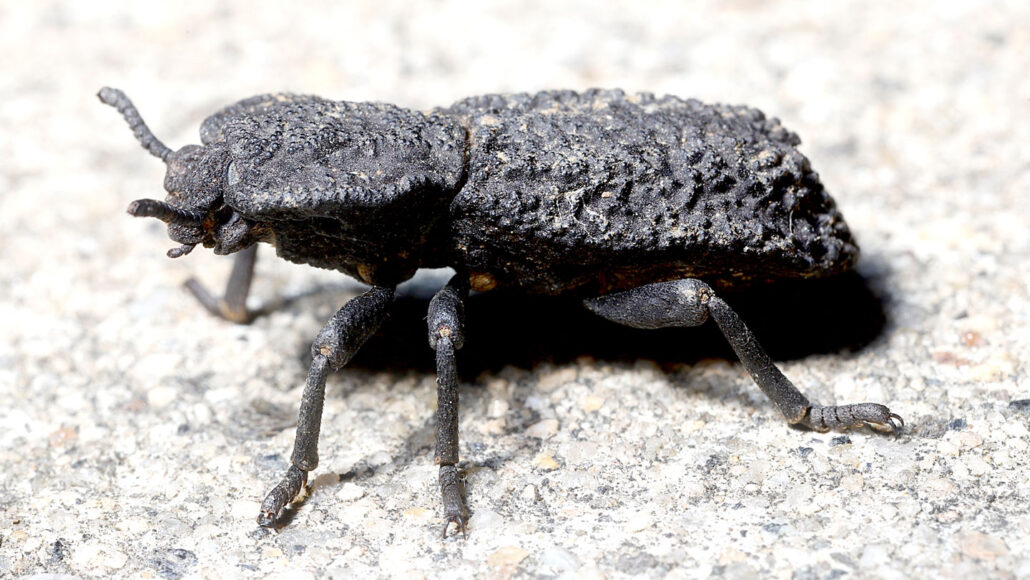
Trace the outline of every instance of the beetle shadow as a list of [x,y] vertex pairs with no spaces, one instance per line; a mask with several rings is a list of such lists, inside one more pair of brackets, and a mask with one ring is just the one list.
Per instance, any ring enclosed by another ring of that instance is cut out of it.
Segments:
[[[466,341],[458,356],[459,378],[467,383],[483,372],[496,372],[507,365],[530,369],[542,363],[564,364],[584,355],[607,362],[630,362],[645,358],[661,365],[688,364],[706,358],[737,359],[715,324],[708,321],[700,327],[641,330],[618,325],[588,312],[577,299],[526,296],[496,291],[470,296],[466,304]],[[744,291],[720,293],[748,325],[774,360],[793,360],[812,355],[859,350],[880,337],[887,323],[883,302],[856,271],[818,280],[785,281]],[[349,364],[370,370],[410,370],[435,373],[435,357],[427,342],[426,314],[432,290],[418,287],[406,294],[399,294],[391,316]]]

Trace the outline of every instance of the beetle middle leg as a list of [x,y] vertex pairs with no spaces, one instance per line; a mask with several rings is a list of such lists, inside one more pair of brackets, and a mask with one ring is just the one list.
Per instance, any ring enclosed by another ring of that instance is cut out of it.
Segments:
[[324,398],[326,378],[330,369],[337,370],[344,366],[357,352],[370,336],[378,329],[387,316],[394,297],[394,288],[377,286],[344,304],[321,330],[312,345],[312,360],[302,397],[293,452],[291,458],[291,466],[285,476],[267,495],[262,503],[258,520],[259,526],[272,527],[283,508],[296,497],[306,482],[308,472],[316,468],[319,462],[317,449]]
[[737,314],[705,283],[696,279],[683,279],[645,285],[625,291],[584,300],[585,306],[596,314],[618,323],[637,328],[652,329],[667,327],[699,326],[711,315],[754,381],[777,406],[788,422],[819,431],[837,430],[868,425],[879,430],[889,430],[896,434],[904,427],[901,417],[882,404],[866,403],[831,406],[813,405],[778,369]]
[[464,301],[469,292],[468,276],[458,273],[433,298],[430,303],[428,315],[429,343],[436,352],[438,399],[435,462],[440,465],[439,481],[444,507],[445,522],[443,532],[444,538],[451,523],[466,537],[466,524],[469,516],[462,477],[457,468],[459,456],[458,417],[459,398],[455,356],[455,351],[461,348],[464,342]]
[[252,282],[257,253],[257,243],[236,254],[224,297],[218,298],[212,295],[198,280],[191,278],[184,285],[190,292],[211,314],[230,321],[242,324],[249,324],[260,313],[246,310],[246,300]]

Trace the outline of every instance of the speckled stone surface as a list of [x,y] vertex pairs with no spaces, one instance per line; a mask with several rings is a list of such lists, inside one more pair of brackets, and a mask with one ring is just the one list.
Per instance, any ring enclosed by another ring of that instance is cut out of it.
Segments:
[[[459,2],[317,2],[286,10],[274,2],[211,3],[188,0],[168,4],[39,2],[0,5],[0,97],[0,577],[435,577],[1024,578],[1030,576],[1030,278],[1030,160],[1030,11],[1025,2],[498,2],[476,9]],[[432,450],[435,385],[421,331],[425,295],[442,276],[425,279],[369,349],[392,354],[385,362],[372,356],[329,379],[319,467],[309,496],[279,532],[257,528],[258,502],[287,465],[309,343],[331,313],[362,287],[337,275],[260,256],[252,305],[292,299],[249,327],[208,317],[180,286],[192,274],[220,288],[230,263],[203,250],[173,262],[163,256],[171,244],[158,224],[124,215],[129,200],[161,195],[162,165],[139,148],[117,114],[94,97],[105,84],[126,90],[160,138],[173,147],[196,141],[199,122],[217,108],[253,94],[282,90],[427,108],[479,93],[614,86],[759,107],[794,130],[862,247],[859,288],[822,300],[818,316],[793,317],[789,309],[820,304],[818,296],[787,307],[765,297],[733,298],[787,373],[814,401],[886,401],[909,427],[898,439],[865,432],[819,434],[789,429],[710,329],[646,336],[621,333],[553,307],[540,314],[483,300],[470,307],[470,345],[457,356],[463,371],[461,436],[472,514],[469,539],[440,538],[442,523]],[[762,313],[787,313],[763,324]]]

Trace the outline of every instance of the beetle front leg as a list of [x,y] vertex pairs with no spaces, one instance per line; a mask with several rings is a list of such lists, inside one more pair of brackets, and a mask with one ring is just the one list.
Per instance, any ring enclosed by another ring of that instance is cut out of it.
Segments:
[[272,527],[283,508],[297,496],[307,480],[307,473],[317,467],[319,459],[317,449],[324,398],[326,378],[330,369],[339,370],[353,357],[364,343],[380,326],[387,316],[394,297],[394,288],[376,286],[350,301],[339,310],[320,331],[312,346],[313,358],[302,397],[293,452],[291,458],[291,466],[285,476],[267,495],[262,503],[258,520],[259,526]]
[[669,327],[699,326],[711,315],[756,384],[775,403],[789,423],[804,426],[817,431],[844,429],[869,425],[877,429],[899,433],[904,424],[901,417],[882,404],[866,403],[835,406],[813,405],[778,369],[737,314],[704,282],[694,279],[684,279],[645,285],[623,292],[615,293],[583,301],[585,306],[600,316],[631,327],[650,329]]
[[223,319],[242,324],[250,324],[259,313],[246,310],[246,301],[252,281],[257,252],[257,243],[236,254],[224,297],[218,298],[212,295],[195,277],[190,279],[184,284],[187,289],[210,313]]
[[466,500],[463,479],[457,468],[459,456],[458,414],[459,398],[455,351],[463,346],[464,308],[463,303],[469,292],[468,277],[459,273],[452,278],[448,284],[435,295],[430,304],[428,317],[429,343],[436,353],[438,400],[435,462],[440,465],[439,481],[444,507],[445,522],[443,532],[445,538],[450,524],[454,523],[463,536],[467,537],[466,526],[469,515]]

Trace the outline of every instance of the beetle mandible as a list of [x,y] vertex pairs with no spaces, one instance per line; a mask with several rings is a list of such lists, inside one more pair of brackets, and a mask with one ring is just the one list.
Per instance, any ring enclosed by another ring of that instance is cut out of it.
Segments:
[[464,536],[469,513],[458,465],[458,388],[455,353],[463,345],[463,304],[469,292],[505,287],[532,294],[574,296],[598,316],[635,328],[694,327],[712,317],[752,377],[790,423],[820,431],[863,426],[899,433],[904,421],[882,404],[813,405],[776,367],[735,312],[718,295],[718,290],[786,278],[813,278],[850,270],[859,254],[849,230],[807,159],[797,149],[799,137],[756,109],[610,90],[562,91],[474,97],[424,113],[385,104],[332,101],[313,96],[273,94],[245,99],[208,117],[200,127],[201,143],[172,151],[153,135],[122,91],[104,87],[97,96],[120,111],[144,148],[167,163],[166,200],[140,199],[128,206],[131,216],[160,218],[178,246],[167,253],[175,259],[201,244],[219,254],[237,254],[224,297],[218,299],[192,280],[187,286],[210,312],[234,322],[248,322],[255,315],[245,307],[259,241],[269,243],[285,260],[341,271],[372,287],[344,305],[317,334],[301,403],[291,466],[262,502],[258,524],[273,527],[283,509],[298,495],[318,461],[317,446],[327,372],[342,368],[387,317],[396,286],[422,268],[452,267],[456,273],[429,303],[428,340],[436,353],[438,400],[435,456],[445,516],[444,537],[452,522]]

